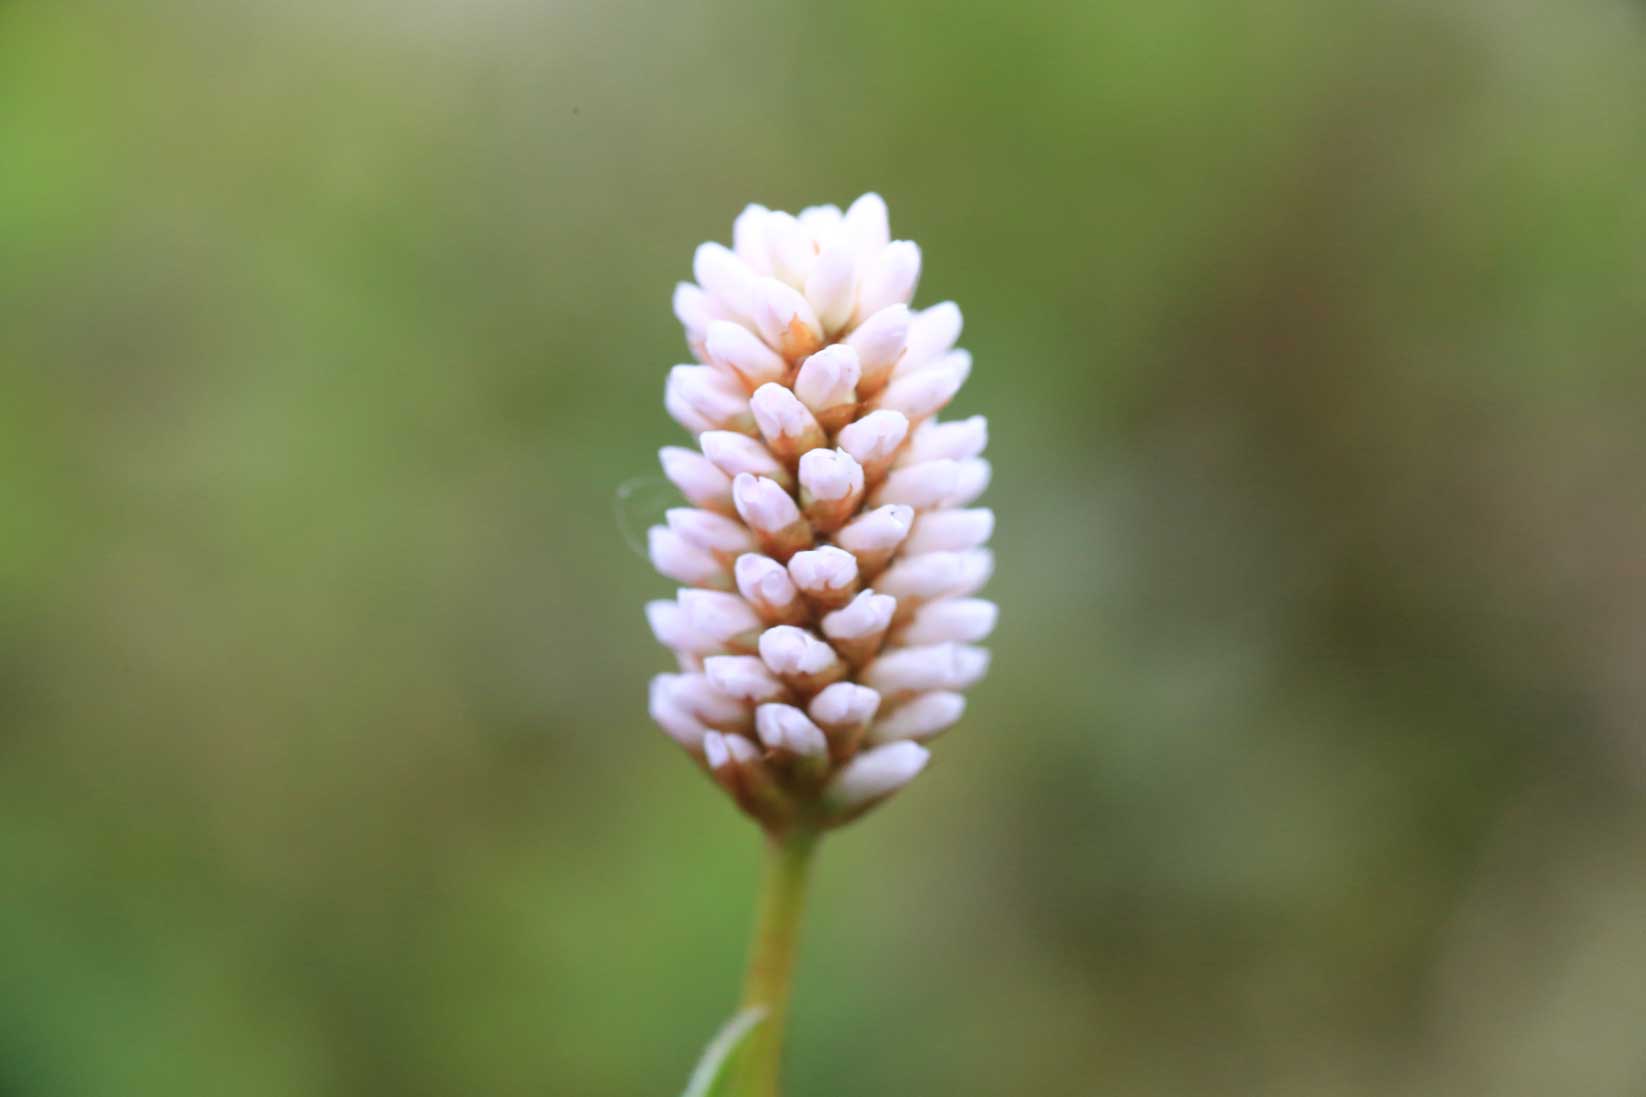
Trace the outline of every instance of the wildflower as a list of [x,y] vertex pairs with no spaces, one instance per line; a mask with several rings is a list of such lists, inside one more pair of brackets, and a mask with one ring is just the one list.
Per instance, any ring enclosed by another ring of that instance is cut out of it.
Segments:
[[741,807],[775,835],[797,824],[814,831],[853,820],[912,781],[928,763],[927,743],[957,722],[965,709],[963,691],[984,676],[997,609],[975,595],[992,571],[993,512],[972,505],[990,482],[985,418],[937,419],[971,373],[971,356],[955,347],[963,322],[953,302],[912,308],[923,260],[916,244],[890,239],[886,206],[869,193],[844,210],[822,205],[792,215],[751,205],[734,222],[732,245],[703,244],[693,259],[695,282],[678,285],[673,302],[696,363],[675,366],[666,377],[664,407],[695,440],[695,447],[667,446],[660,453],[665,472],[689,502],[648,533],[649,554],[659,571],[689,588],[645,608],[653,632],[677,657],[680,670],[654,679],[650,707],[653,717]]

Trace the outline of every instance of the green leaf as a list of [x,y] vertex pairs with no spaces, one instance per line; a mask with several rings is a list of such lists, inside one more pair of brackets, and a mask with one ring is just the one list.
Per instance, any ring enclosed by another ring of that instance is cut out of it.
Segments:
[[766,1019],[767,1009],[763,1006],[755,1006],[738,1013],[723,1026],[709,1045],[695,1068],[682,1097],[732,1097],[731,1084],[738,1055],[751,1033]]

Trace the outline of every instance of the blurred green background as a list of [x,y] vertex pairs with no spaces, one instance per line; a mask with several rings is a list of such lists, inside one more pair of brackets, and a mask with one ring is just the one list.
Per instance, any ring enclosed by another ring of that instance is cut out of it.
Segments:
[[824,849],[801,963],[791,1095],[1640,1095],[1646,1081],[1646,8],[1613,0],[1423,3],[687,3],[387,0],[90,4],[9,0],[0,19],[0,1096],[671,1095],[736,997],[758,838],[645,718],[645,680],[668,665],[639,609],[669,588],[631,548],[613,498],[680,434],[660,408],[665,368],[686,358],[669,292],[748,200],[791,209],[878,189],[927,260],[919,301],[958,300],[978,367],[955,409],[991,417],[998,533],[996,667],[918,785]]

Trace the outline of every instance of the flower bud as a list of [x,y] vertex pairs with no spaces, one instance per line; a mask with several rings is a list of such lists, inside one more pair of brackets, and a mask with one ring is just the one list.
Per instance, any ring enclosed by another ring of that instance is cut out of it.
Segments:
[[825,430],[839,430],[849,423],[857,404],[856,387],[861,376],[861,368],[856,352],[846,344],[833,344],[808,357],[802,364],[795,380],[794,393],[813,413]]
[[965,712],[966,702],[962,694],[946,691],[935,691],[918,695],[899,705],[876,721],[871,732],[872,741],[880,743],[902,740],[929,741],[956,723]]
[[730,478],[701,454],[678,446],[665,446],[658,453],[665,475],[694,506],[725,513],[734,512]]
[[788,570],[795,585],[815,607],[826,610],[842,605],[850,599],[857,589],[858,575],[858,562],[852,554],[835,546],[825,546],[797,553],[788,561]]
[[984,545],[992,534],[994,523],[993,511],[987,508],[968,509],[941,509],[921,514],[914,522],[914,527],[904,545],[905,555],[912,557],[922,554],[943,551],[962,551]]
[[804,520],[793,499],[773,480],[744,473],[733,481],[734,503],[739,514],[755,533],[766,553],[784,562],[797,551],[810,545],[813,539],[811,528]]
[[850,552],[858,558],[860,574],[867,577],[878,575],[908,535],[914,518],[914,510],[906,505],[893,504],[881,506],[861,514],[840,530],[835,537],[836,544]]
[[725,650],[721,642],[693,625],[684,607],[676,601],[654,600],[645,605],[645,614],[654,635],[660,644],[677,652],[700,657],[721,653]]
[[704,343],[708,326],[714,321],[728,318],[724,310],[703,290],[693,283],[681,282],[676,285],[673,297],[673,310],[683,326],[688,346],[700,361],[707,359]]
[[935,414],[948,404],[959,390],[969,372],[969,359],[958,358],[953,353],[938,363],[913,374],[893,378],[876,399],[876,408],[899,411],[912,421],[917,422]]
[[738,433],[719,430],[704,431],[699,437],[699,443],[704,455],[717,467],[734,479],[742,474],[768,477],[782,484],[790,481],[788,471],[759,440]]
[[985,416],[975,415],[965,419],[943,422],[927,420],[915,431],[905,452],[900,459],[901,463],[912,464],[944,458],[958,460],[979,457],[988,441],[987,422]]
[[755,719],[760,741],[770,749],[804,757],[825,758],[828,752],[827,740],[821,729],[799,709],[786,704],[768,703],[759,706],[756,710]]
[[909,420],[900,412],[889,410],[875,410],[840,430],[838,438],[840,448],[851,454],[864,468],[866,480],[872,484],[882,479],[909,430]]
[[757,390],[750,401],[753,417],[772,454],[784,461],[792,462],[807,452],[825,444],[825,435],[813,414],[789,389],[775,383],[768,383]]
[[732,251],[717,243],[705,243],[698,248],[694,256],[693,271],[697,283],[720,311],[735,319],[747,319],[750,314],[754,274]]
[[752,706],[722,692],[701,672],[661,676],[668,679],[665,687],[675,704],[701,721],[707,726],[722,731],[743,731],[752,726]]
[[802,507],[809,522],[819,533],[831,533],[855,513],[863,497],[865,482],[864,470],[845,450],[831,450],[819,448],[806,453],[800,458],[798,474],[801,490],[800,498]]
[[792,804],[777,783],[753,744],[741,735],[710,731],[704,734],[702,746],[704,760],[716,782],[722,786],[746,813],[766,826],[780,826],[792,812]]
[[846,339],[846,344],[857,353],[862,373],[859,384],[859,395],[873,394],[883,387],[905,350],[909,321],[909,311],[905,305],[895,304],[880,310],[861,322]]
[[993,631],[998,615],[996,604],[986,600],[973,598],[945,598],[917,608],[907,623],[898,629],[897,642],[904,645],[923,645],[947,642],[974,643],[982,641]]
[[821,622],[823,633],[841,656],[854,665],[866,663],[878,652],[897,608],[896,599],[866,589],[845,606],[824,616]]
[[860,257],[872,257],[884,249],[890,241],[888,210],[882,197],[870,191],[861,196],[849,206],[844,216],[843,226],[847,237]]
[[709,325],[705,338],[705,349],[711,364],[733,374],[750,393],[764,383],[781,380],[787,372],[787,365],[783,358],[745,327],[731,321],[716,321]]
[[906,305],[912,298],[921,273],[921,255],[919,247],[910,241],[894,241],[886,246],[878,255],[864,265],[859,287],[857,316],[867,317],[891,305]]
[[993,555],[985,548],[961,552],[935,552],[900,558],[876,579],[876,588],[897,598],[901,608],[906,604],[911,611],[917,603],[944,597],[969,595],[981,588],[992,573]]
[[771,260],[768,252],[766,227],[772,211],[757,203],[750,203],[733,222],[733,252],[754,275],[762,276],[771,274]]
[[907,351],[895,371],[899,375],[914,372],[936,361],[953,348],[962,330],[962,318],[960,310],[954,302],[944,302],[912,314],[907,337]]
[[733,698],[758,703],[785,699],[788,695],[785,687],[771,672],[760,657],[739,655],[716,655],[704,659],[704,673],[716,689]]
[[791,289],[804,285],[816,257],[814,241],[809,231],[791,214],[781,211],[770,211],[765,223],[765,233],[772,274]]
[[980,680],[989,666],[989,654],[986,649],[951,643],[899,648],[886,651],[864,670],[860,680],[884,695],[935,690],[962,690]]
[[797,624],[810,618],[810,611],[800,596],[786,568],[771,558],[753,553],[738,557],[734,566],[735,581],[740,593],[749,602],[768,624]]
[[944,507],[964,507],[977,500],[988,487],[992,474],[992,465],[985,458],[970,458],[958,462],[955,488],[944,502]]
[[749,603],[737,595],[728,592],[707,590],[681,590],[677,596],[677,602],[684,611],[690,627],[716,644],[716,653],[729,651],[752,652],[763,625],[762,620]]
[[715,555],[689,542],[667,527],[657,526],[648,530],[648,553],[654,567],[662,574],[686,585],[726,589],[731,585],[728,569]]
[[918,511],[931,510],[943,506],[956,491],[960,482],[959,462],[945,459],[894,468],[873,495],[871,501],[874,505],[903,504]]
[[745,525],[724,515],[709,510],[689,508],[672,508],[664,512],[668,527],[691,544],[722,557],[733,557],[756,548],[755,539]]
[[848,757],[854,752],[869,722],[874,716],[880,702],[880,695],[872,689],[850,682],[839,682],[826,687],[815,696],[808,707],[808,712],[829,737],[831,756],[837,761]]
[[674,675],[660,674],[652,679],[648,694],[648,710],[652,719],[668,735],[691,753],[702,755],[704,740],[708,730],[703,723],[677,703],[670,695],[668,684]]
[[925,748],[912,741],[899,741],[865,751],[849,761],[831,781],[824,794],[824,802],[834,822],[849,821],[886,799],[911,781],[925,768],[930,756]]
[[711,366],[678,365],[671,369],[665,389],[665,407],[680,424],[693,433],[723,429],[748,433],[754,425],[750,414],[748,397],[738,382],[723,371]]
[[760,658],[773,675],[804,693],[812,693],[841,678],[847,670],[831,646],[805,630],[792,626],[783,625],[768,629],[759,639]]
[[804,287],[806,297],[827,334],[835,335],[848,323],[856,303],[856,255],[849,242],[837,241],[821,251],[807,276]]
[[811,354],[822,346],[822,325],[812,307],[805,297],[793,287],[773,278],[763,278],[756,283],[754,293],[754,321],[763,340],[786,359],[794,361]]

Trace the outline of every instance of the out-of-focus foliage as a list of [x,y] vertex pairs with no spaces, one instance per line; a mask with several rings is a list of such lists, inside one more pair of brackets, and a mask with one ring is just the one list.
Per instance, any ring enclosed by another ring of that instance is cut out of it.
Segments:
[[978,367],[956,410],[991,416],[1001,620],[993,674],[921,783],[824,850],[793,1024],[793,1094],[1625,1095],[1646,1087],[1646,808],[1646,12],[1620,0],[1209,3],[1173,0],[997,5],[318,0],[81,4],[11,0],[0,17],[0,1095],[624,1096],[672,1093],[733,1000],[753,884],[756,836],[645,721],[644,680],[664,666],[638,608],[667,587],[629,547],[643,505],[614,516],[614,494],[678,436],[659,406],[664,369],[685,354],[667,301],[692,252],[750,200],[790,208],[879,189],[927,257],[921,301],[959,300]]

